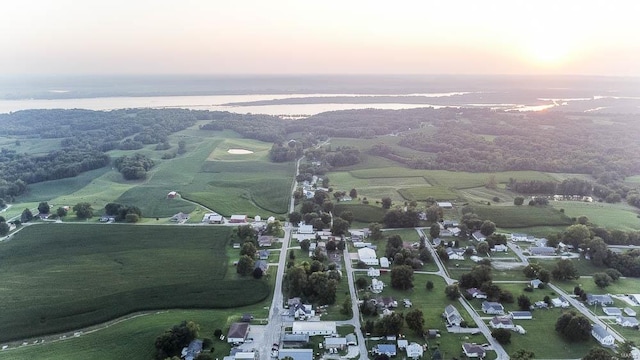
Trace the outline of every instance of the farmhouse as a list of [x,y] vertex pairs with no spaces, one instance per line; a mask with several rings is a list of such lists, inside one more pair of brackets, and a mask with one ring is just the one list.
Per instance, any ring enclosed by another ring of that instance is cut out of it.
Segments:
[[462,317],[456,308],[452,305],[447,305],[443,314],[448,324],[452,326],[460,326],[461,322],[463,321]]
[[278,359],[282,360],[287,357],[293,358],[295,360],[313,360],[313,349],[286,349],[284,348],[279,350],[278,355]]
[[640,325],[638,321],[635,317],[628,317],[618,316],[616,319],[616,323],[624,327],[637,327]]
[[602,307],[602,311],[607,315],[612,316],[620,316],[622,313],[621,309],[620,309],[616,307]]
[[487,298],[487,294],[479,289],[477,288],[469,288],[468,290],[467,288],[467,293],[474,298],[479,299],[485,299]]
[[183,348],[181,352],[181,357],[185,359],[186,360],[192,360],[196,358],[200,353],[202,351],[203,341],[201,340],[195,339],[190,342],[188,346]]
[[167,194],[167,198],[172,199],[173,199],[179,196],[179,194],[175,191],[171,191]]
[[249,323],[238,322],[231,324],[229,331],[227,335],[227,343],[243,343],[248,335],[249,329]]
[[504,314],[504,308],[502,304],[495,302],[484,301],[482,304],[482,311],[487,314],[500,315]]
[[245,215],[232,215],[229,220],[230,223],[246,223],[247,221],[247,216]]
[[597,304],[602,306],[605,305],[609,305],[614,303],[612,298],[608,295],[587,294],[587,300],[586,300],[589,305],[592,305]]
[[511,318],[507,317],[497,317],[497,316],[492,318],[490,322],[490,326],[495,329],[501,328],[504,329],[513,329],[515,326]]
[[336,349],[343,350],[347,347],[347,342],[345,337],[326,337],[324,341],[324,345],[326,349]]
[[397,352],[396,345],[392,344],[378,344],[372,349],[375,354],[377,354],[381,355],[385,354],[390,357],[398,355],[397,354]]
[[626,315],[635,317],[636,315],[636,311],[628,307],[627,307],[623,309],[623,310]]
[[359,260],[364,262],[365,264],[370,265],[379,265],[379,264],[375,250],[368,248],[362,248],[358,250],[358,254]]
[[614,344],[615,340],[613,336],[603,327],[598,324],[594,324],[592,328],[591,334],[601,345],[606,346],[611,346]]
[[529,311],[513,311],[509,313],[510,317],[514,320],[531,320],[532,318],[532,313]]
[[466,356],[470,358],[484,358],[486,353],[484,349],[480,345],[468,343],[463,343],[462,346],[463,351]]
[[317,321],[309,322],[293,321],[292,332],[294,334],[305,334],[310,336],[321,335],[331,335],[336,333],[336,323],[331,321]]
[[315,317],[315,312],[311,304],[304,304],[298,296],[294,298],[288,300],[289,309],[288,310],[288,315],[292,317],[297,320],[305,320]]

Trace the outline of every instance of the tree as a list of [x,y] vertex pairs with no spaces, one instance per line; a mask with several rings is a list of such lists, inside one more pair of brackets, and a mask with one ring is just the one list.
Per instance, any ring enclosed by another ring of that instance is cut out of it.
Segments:
[[604,265],[605,262],[608,257],[608,248],[606,243],[599,237],[594,237],[593,239],[587,240],[588,252],[590,256],[591,260],[594,265],[599,267]]
[[635,348],[635,343],[632,341],[626,341],[620,345],[618,349],[618,356],[617,360],[634,360],[634,358],[632,353],[634,346]]
[[490,250],[489,251],[489,246],[487,242],[483,241],[479,242],[476,249],[478,253],[487,255]]
[[251,257],[247,255],[242,255],[239,260],[237,264],[237,268],[236,270],[239,275],[244,276],[251,274],[253,272],[254,268],[254,259]]
[[299,212],[295,211],[291,213],[290,213],[288,217],[289,218],[289,222],[293,224],[294,225],[296,225],[300,223],[302,219],[302,216]]
[[594,347],[590,349],[590,351],[581,359],[584,360],[609,360],[613,359],[612,355],[606,350],[600,347]]
[[379,223],[375,222],[369,225],[370,237],[373,240],[378,240],[382,239],[383,235],[382,231],[382,227]]
[[561,334],[567,341],[572,342],[589,340],[592,326],[589,320],[582,315],[578,315],[575,311],[570,311],[562,314],[558,319],[555,325],[555,330]]
[[449,285],[445,287],[445,295],[451,300],[456,300],[460,295],[459,289],[457,285],[453,284],[454,285]]
[[511,335],[512,332],[509,330],[499,328],[501,329],[494,329],[491,333],[492,337],[494,337],[498,342],[499,343],[503,345],[508,344],[510,343]]
[[396,289],[405,290],[409,289],[413,287],[413,270],[410,266],[406,265],[399,265],[393,267],[391,273],[391,286]]
[[307,274],[304,268],[300,266],[296,266],[287,270],[284,281],[284,285],[290,297],[301,296],[307,287]]
[[611,277],[607,274],[602,272],[598,273],[593,274],[593,280],[596,285],[600,288],[604,288],[610,285],[613,281]]
[[353,313],[351,297],[348,296],[344,299],[341,310],[340,312],[344,315],[345,315],[349,318],[353,317]]
[[496,229],[496,224],[489,220],[485,220],[482,224],[480,228],[480,231],[483,235],[488,237],[494,233]]
[[289,253],[289,259],[291,260],[295,260],[296,257],[295,254],[294,250],[290,250]]
[[77,204],[73,207],[73,211],[77,214],[75,215],[80,219],[88,219],[93,217],[93,209],[90,203],[86,202],[82,202]]
[[252,274],[253,278],[257,279],[261,279],[264,275],[264,273],[262,269],[258,267],[255,267],[252,272]]
[[383,210],[384,209],[390,209],[392,204],[392,201],[390,197],[383,197],[381,200]]
[[330,240],[326,242],[326,250],[332,252],[336,250],[337,248],[337,244],[335,240]]
[[279,236],[282,230],[282,224],[279,220],[275,220],[267,224],[265,231],[266,234],[275,236]]
[[333,235],[342,235],[346,234],[349,228],[350,223],[347,221],[339,217],[335,218],[334,216],[333,223],[333,224],[331,228],[331,231]]
[[255,260],[257,251],[256,247],[253,243],[249,241],[245,241],[242,246],[242,247],[240,251],[240,255],[246,255],[252,259],[253,260]]
[[429,231],[430,237],[433,239],[438,238],[440,234],[440,227],[437,223],[432,225],[431,224]]
[[179,355],[183,347],[187,346],[190,342],[198,337],[199,329],[199,325],[191,321],[182,321],[179,325],[175,325],[156,338],[155,343],[156,354],[155,355],[156,359],[162,360],[170,357]]
[[425,214],[428,222],[436,222],[442,218],[443,216],[443,209],[436,204],[429,206],[425,211]]
[[605,273],[611,277],[614,282],[618,280],[622,275],[619,271],[615,269],[610,268],[605,270]]
[[430,291],[433,290],[434,286],[434,283],[430,280],[426,282],[426,290]]
[[5,236],[9,233],[10,229],[9,225],[7,223],[3,221],[4,222],[0,222],[0,236]]
[[529,311],[531,306],[531,301],[529,297],[523,294],[518,297],[518,305],[520,309],[521,310],[525,311]]
[[546,269],[541,269],[538,273],[538,279],[542,281],[543,283],[547,283],[549,282],[551,277],[551,273]]
[[497,181],[495,175],[490,175],[485,186],[488,189],[493,189],[493,190],[497,189]]
[[340,218],[346,221],[350,224],[353,222],[354,218],[353,212],[351,211],[344,211],[340,213]]
[[555,267],[551,273],[554,279],[562,281],[569,280],[578,279],[580,275],[579,274],[577,269],[571,260],[567,259],[562,259],[557,262]]
[[46,202],[40,202],[38,206],[38,209],[39,213],[44,214],[49,214],[50,210],[50,207],[48,203]]
[[565,244],[572,245],[576,248],[585,243],[590,237],[590,232],[588,227],[582,224],[577,224],[569,226],[563,235],[563,241]]
[[132,213],[128,213],[130,214],[126,214],[125,218],[125,222],[130,223],[136,223],[140,221],[140,217],[138,214]]
[[57,216],[60,218],[62,218],[66,216],[67,214],[67,209],[66,209],[63,207],[59,207],[56,211]]
[[523,205],[525,200],[524,197],[518,196],[514,198],[514,205],[519,206]]
[[542,268],[540,264],[536,263],[529,263],[528,265],[523,268],[523,273],[526,277],[530,279],[534,279],[538,277],[538,273]]
[[31,221],[33,219],[33,215],[31,211],[27,208],[24,209],[21,215],[21,222],[24,223]]
[[357,190],[354,188],[352,188],[349,193],[349,195],[352,199],[356,199],[358,195]]
[[415,309],[406,313],[405,318],[408,328],[416,332],[417,336],[422,336],[424,331],[424,326],[425,322],[423,312],[419,309]]
[[368,278],[360,277],[356,279],[355,284],[357,288],[361,290],[367,288],[369,285],[369,281],[366,279]]
[[384,335],[397,335],[401,332],[404,323],[404,319],[402,313],[393,312],[392,314],[385,316],[376,324],[376,328]]
[[305,239],[300,242],[301,251],[308,252],[310,248],[310,241],[309,239]]
[[531,351],[523,349],[519,349],[519,350],[512,354],[511,355],[511,359],[514,360],[530,360],[535,358],[535,354]]

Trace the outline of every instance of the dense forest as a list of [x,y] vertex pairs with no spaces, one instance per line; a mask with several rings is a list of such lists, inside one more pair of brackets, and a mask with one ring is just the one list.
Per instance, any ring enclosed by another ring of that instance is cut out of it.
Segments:
[[17,146],[21,139],[31,138],[48,139],[60,139],[60,148],[43,154],[27,154],[4,148],[0,149],[0,197],[8,201],[25,192],[28,184],[77,176],[83,172],[106,166],[110,162],[110,158],[105,152],[115,149],[136,150],[148,144],[161,144],[166,142],[168,135],[194,125],[196,120],[212,118],[208,112],[174,109],[128,109],[109,111],[77,110],[30,110],[0,115],[0,136],[15,138]]

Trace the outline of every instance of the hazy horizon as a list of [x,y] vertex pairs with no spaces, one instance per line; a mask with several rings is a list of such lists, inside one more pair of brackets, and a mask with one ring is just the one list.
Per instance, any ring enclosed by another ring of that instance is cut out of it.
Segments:
[[11,36],[0,37],[0,46],[8,54],[0,59],[0,74],[5,75],[158,75],[162,74],[189,75],[369,75],[374,74],[407,75],[545,75],[640,76],[640,45],[634,37],[640,33],[640,24],[635,18],[640,11],[640,3],[617,1],[612,3],[546,0],[530,3],[497,0],[489,2],[462,0],[443,2],[404,1],[396,4],[380,1],[328,1],[317,3],[276,0],[270,1],[214,2],[198,0],[175,2],[167,0],[148,1],[102,0],[80,2],[69,0],[25,0],[6,3],[0,16],[0,31]]

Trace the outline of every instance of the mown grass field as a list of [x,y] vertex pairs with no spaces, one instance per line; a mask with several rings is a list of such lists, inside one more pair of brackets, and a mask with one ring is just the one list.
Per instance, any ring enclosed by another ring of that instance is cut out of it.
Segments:
[[81,224],[44,224],[29,226],[14,235],[11,241],[0,244],[0,336],[0,340],[18,339],[75,329],[106,321],[136,311],[173,308],[221,308],[241,306],[259,302],[268,296],[269,288],[265,282],[256,280],[234,281],[225,279],[227,259],[225,249],[231,228],[221,227],[194,227]]
[[339,203],[334,206],[334,214],[338,216],[345,211],[351,211],[354,216],[354,220],[360,222],[368,224],[374,222],[382,223],[383,217],[384,219],[385,210],[378,206],[364,204],[352,203]]
[[596,202],[591,203],[572,201],[553,201],[549,203],[556,209],[564,209],[566,215],[570,217],[578,217],[583,215],[588,217],[590,222],[609,229],[616,229],[628,231],[635,230],[640,230],[640,218],[638,218],[638,209],[624,203],[612,204]]

